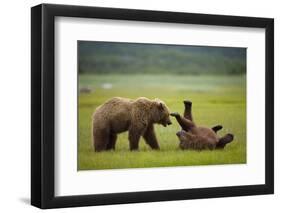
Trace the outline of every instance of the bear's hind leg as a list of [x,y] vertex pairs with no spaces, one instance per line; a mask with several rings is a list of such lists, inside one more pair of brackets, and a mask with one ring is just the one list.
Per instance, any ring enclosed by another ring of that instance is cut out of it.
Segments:
[[111,150],[111,149],[115,150],[115,146],[117,138],[117,135],[115,134],[111,134],[109,138],[109,142],[106,147],[106,150]]
[[109,137],[110,135],[108,130],[100,130],[95,132],[94,132],[93,136],[94,142],[94,147],[96,152],[98,152],[106,150],[107,145],[108,145],[110,137],[109,139]]
[[229,133],[227,134],[220,138],[220,139],[216,146],[216,149],[223,149],[226,145],[227,144],[233,141],[234,137],[234,135]]
[[216,133],[217,133],[217,131],[221,130],[223,128],[222,125],[218,125],[213,127],[212,126],[212,130]]

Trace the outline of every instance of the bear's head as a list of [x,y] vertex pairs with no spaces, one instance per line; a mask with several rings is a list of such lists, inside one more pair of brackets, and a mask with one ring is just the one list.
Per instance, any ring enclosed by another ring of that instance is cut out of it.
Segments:
[[181,130],[175,134],[178,136],[179,140],[180,144],[179,142],[179,147],[182,149],[190,149],[195,148],[195,144],[196,140],[193,140],[196,138],[190,134],[188,134],[185,130]]
[[181,143],[182,142],[186,143],[191,139],[191,135],[189,134],[184,130],[181,130],[176,133],[176,134],[178,137]]
[[168,125],[171,125],[172,123],[170,119],[170,113],[168,108],[164,102],[159,99],[155,99],[154,102],[155,107],[156,109],[153,114],[154,114],[153,116],[156,123],[161,124],[165,127]]

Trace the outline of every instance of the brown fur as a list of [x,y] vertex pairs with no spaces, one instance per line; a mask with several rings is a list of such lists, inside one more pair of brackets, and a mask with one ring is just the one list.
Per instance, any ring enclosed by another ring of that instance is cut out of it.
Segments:
[[171,116],[175,117],[182,128],[182,130],[177,133],[177,135],[180,141],[179,147],[182,149],[193,149],[197,150],[208,149],[212,150],[215,149],[224,149],[225,145],[229,143],[233,140],[234,136],[230,133],[220,138],[216,133],[223,127],[220,124],[212,128],[197,126],[193,120],[191,111],[192,103],[189,101],[184,101],[185,108],[184,117],[177,113],[171,113]]
[[96,151],[115,149],[115,146],[117,138],[117,134],[127,131],[129,131],[128,137],[130,146],[130,150],[136,150],[138,149],[140,137],[143,136],[147,144],[153,149],[159,149],[159,145],[155,133],[153,124],[158,123],[164,126],[172,124],[169,117],[169,110],[163,101],[157,99],[151,100],[143,97],[133,100],[125,98],[116,97],[109,100],[105,103],[97,108],[92,117],[93,125],[92,131],[93,137],[93,145]]

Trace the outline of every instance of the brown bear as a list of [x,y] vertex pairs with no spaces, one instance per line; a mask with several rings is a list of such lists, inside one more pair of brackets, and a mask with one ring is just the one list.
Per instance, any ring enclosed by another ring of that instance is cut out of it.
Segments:
[[220,137],[216,134],[222,127],[220,124],[212,128],[203,127],[201,126],[197,126],[193,120],[191,109],[192,107],[192,102],[188,101],[184,101],[185,108],[184,112],[184,116],[182,116],[178,113],[171,113],[171,116],[174,116],[177,120],[179,124],[182,128],[182,130],[176,133],[180,141],[179,147],[182,149],[192,149],[196,150],[211,149],[209,150],[218,149],[223,149],[228,143],[232,142],[234,138],[233,134],[228,133],[222,137]]
[[93,115],[92,120],[93,127],[92,128],[93,144],[95,151],[101,151],[115,149],[115,146],[117,138],[117,134],[122,132],[129,131],[128,135],[130,150],[138,150],[140,137],[142,136],[148,145],[153,149],[159,149],[159,145],[155,133],[153,123],[161,124],[165,127],[168,125],[172,124],[169,116],[170,114],[168,107],[166,106],[164,102],[158,99],[151,100],[144,97],[141,97],[135,100],[120,97],[116,97],[109,100],[97,108]]

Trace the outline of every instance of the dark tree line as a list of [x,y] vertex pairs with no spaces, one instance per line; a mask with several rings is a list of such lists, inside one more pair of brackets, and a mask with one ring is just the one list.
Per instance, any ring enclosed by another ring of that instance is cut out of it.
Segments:
[[161,73],[188,74],[241,74],[246,73],[246,48],[214,47],[194,46],[172,45],[144,44],[106,42],[78,41],[78,67],[79,73],[91,73],[95,74],[114,73],[150,73],[154,74]]

